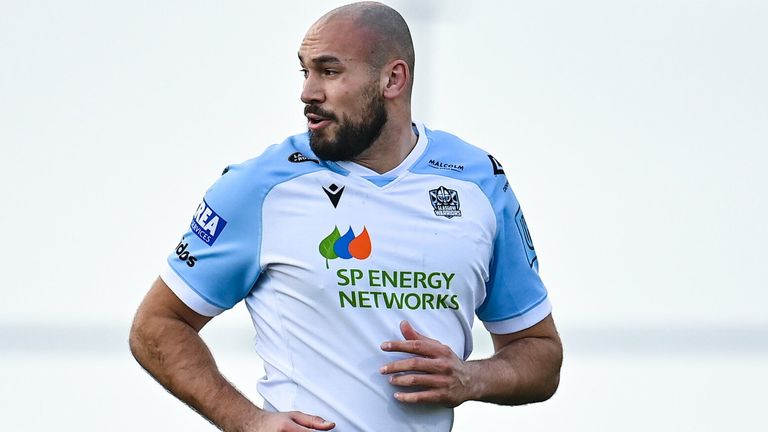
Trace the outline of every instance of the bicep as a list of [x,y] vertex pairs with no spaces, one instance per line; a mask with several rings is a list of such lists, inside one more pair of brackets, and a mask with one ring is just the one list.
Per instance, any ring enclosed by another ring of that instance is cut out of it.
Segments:
[[553,319],[551,313],[542,320],[536,324],[523,330],[512,333],[502,334],[491,333],[491,338],[494,346],[494,350],[497,352],[506,346],[518,340],[526,338],[531,338],[548,339],[560,345],[560,339]]
[[185,323],[198,332],[213,318],[196,312],[179,299],[163,280],[158,277],[152,285],[139,307],[134,321],[134,325],[139,325],[146,323],[153,318],[167,318],[176,319]]

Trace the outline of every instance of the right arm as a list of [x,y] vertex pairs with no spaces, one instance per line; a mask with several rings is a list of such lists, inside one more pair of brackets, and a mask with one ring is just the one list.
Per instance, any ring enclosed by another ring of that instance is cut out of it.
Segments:
[[197,313],[181,301],[170,289],[162,279],[158,278],[140,305],[133,322],[129,339],[131,352],[142,367],[170,392],[224,431],[287,431],[294,432],[332,429],[335,425],[320,418],[298,412],[272,413],[261,410],[229,383],[218,370],[210,351],[198,333],[211,318]]

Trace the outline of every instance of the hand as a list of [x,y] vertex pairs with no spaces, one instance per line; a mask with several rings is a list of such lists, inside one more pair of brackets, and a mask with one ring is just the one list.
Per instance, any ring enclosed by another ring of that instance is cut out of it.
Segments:
[[306,414],[296,411],[290,412],[264,412],[247,430],[251,430],[261,432],[304,432],[318,430],[326,431],[335,428],[335,423],[327,421],[321,417]]
[[390,375],[390,383],[397,386],[423,388],[413,392],[398,392],[393,395],[397,400],[407,403],[434,403],[454,408],[470,398],[469,377],[469,368],[449,347],[436,340],[420,334],[406,321],[401,321],[400,328],[405,340],[384,342],[381,346],[382,351],[416,354],[416,356],[392,362],[379,368],[382,374]]

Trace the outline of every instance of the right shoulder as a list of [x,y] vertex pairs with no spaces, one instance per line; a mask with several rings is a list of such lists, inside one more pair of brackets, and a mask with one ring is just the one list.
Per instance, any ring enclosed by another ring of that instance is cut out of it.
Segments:
[[209,193],[216,189],[225,189],[228,193],[243,194],[249,195],[255,193],[264,194],[276,185],[300,176],[325,169],[310,148],[307,133],[290,136],[281,143],[269,146],[261,155],[238,164],[233,164],[226,167],[218,181],[209,189]]

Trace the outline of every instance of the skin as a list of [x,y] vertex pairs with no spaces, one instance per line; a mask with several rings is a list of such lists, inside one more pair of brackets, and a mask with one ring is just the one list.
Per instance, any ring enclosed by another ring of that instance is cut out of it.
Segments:
[[243,395],[220,373],[210,352],[198,333],[212,318],[197,313],[184,304],[159,277],[154,283],[139,307],[130,332],[129,345],[135,358],[160,384],[222,430],[235,432],[268,431],[301,432],[319,430],[332,430],[335,424],[319,417],[298,412],[273,413],[261,410]]
[[[405,403],[431,403],[451,407],[457,406],[468,400],[475,400],[507,405],[517,405],[548,400],[555,392],[559,383],[559,372],[562,361],[562,347],[551,314],[539,323],[522,331],[510,334],[491,334],[495,352],[491,358],[464,362],[447,346],[416,331],[406,320],[400,326],[404,340],[383,342],[381,350],[409,353],[412,357],[387,364],[380,368],[381,374],[389,375],[391,384],[404,387],[404,391],[394,394],[395,399]],[[413,387],[420,387],[420,391],[406,391]]]
[[[385,125],[378,139],[365,151],[350,160],[380,173],[387,172],[400,164],[415,146],[417,138],[411,127],[410,104],[410,71],[405,61],[398,59],[393,59],[384,65],[378,73],[371,73],[367,49],[378,40],[374,35],[356,26],[353,18],[341,16],[320,20],[309,30],[300,47],[299,58],[305,78],[300,100],[306,104],[319,105],[323,110],[332,113],[337,118],[347,117],[356,122],[365,121],[360,116],[360,107],[366,103],[361,97],[369,86],[376,85],[383,97],[389,120]],[[332,138],[338,130],[338,121],[326,120],[321,133]]]
[[[415,146],[417,138],[411,127],[411,71],[406,61],[393,57],[372,71],[369,48],[381,42],[381,37],[356,24],[355,14],[370,2],[336,11],[322,18],[309,29],[300,47],[299,56],[305,79],[300,98],[305,104],[315,106],[332,115],[328,118],[308,113],[308,126],[331,140],[338,131],[339,125],[334,119],[346,118],[355,122],[366,121],[361,115],[361,107],[366,106],[365,94],[373,89],[382,96],[388,119],[379,137],[365,150],[350,160],[380,173],[387,172],[401,163]],[[390,376],[391,383],[404,388],[392,396],[402,403],[428,403],[454,407],[468,400],[479,400],[511,405],[542,401],[552,396],[558,386],[562,348],[552,317],[548,317],[541,322],[523,331],[506,335],[492,334],[495,353],[490,359],[464,362],[445,345],[418,332],[405,320],[400,327],[404,340],[384,341],[380,349],[413,354],[410,358],[382,365],[380,372]],[[154,283],[139,307],[130,332],[129,343],[133,356],[161,385],[224,431],[284,431],[295,432],[333,429],[335,424],[317,416],[299,412],[272,413],[259,409],[223,377],[198,332],[212,319],[189,309],[159,277]]]

